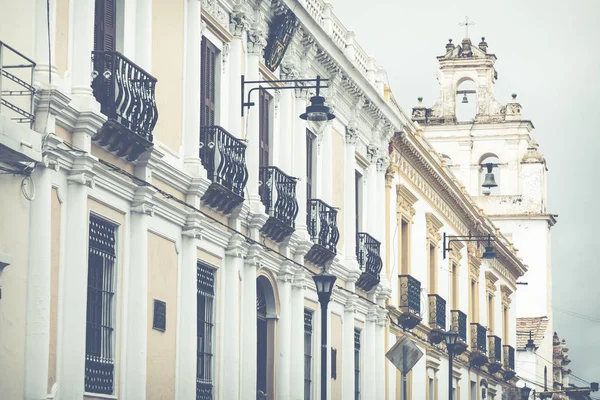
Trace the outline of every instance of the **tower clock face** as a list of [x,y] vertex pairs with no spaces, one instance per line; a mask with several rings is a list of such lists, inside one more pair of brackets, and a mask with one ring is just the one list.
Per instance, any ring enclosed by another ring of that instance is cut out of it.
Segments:
[[287,13],[274,20],[271,26],[271,31],[269,36],[269,40],[265,54],[265,64],[270,71],[275,71],[281,62],[295,31],[296,25],[296,16],[291,12],[287,12]]

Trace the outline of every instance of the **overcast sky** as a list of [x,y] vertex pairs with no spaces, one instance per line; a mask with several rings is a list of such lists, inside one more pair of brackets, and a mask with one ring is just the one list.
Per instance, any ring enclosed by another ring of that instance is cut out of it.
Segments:
[[[600,248],[599,186],[600,142],[600,0],[507,0],[501,1],[473,0],[439,0],[417,1],[381,0],[333,0],[335,11],[347,28],[355,31],[362,47],[386,69],[394,95],[408,114],[420,95],[429,107],[436,101],[439,89],[436,79],[437,63],[436,56],[444,54],[449,37],[458,45],[464,36],[464,28],[457,25],[467,15],[475,24],[468,32],[475,45],[484,35],[489,46],[488,51],[497,55],[498,80],[495,86],[495,97],[502,103],[507,103],[512,93],[517,93],[526,119],[531,119],[535,127],[533,135],[547,159],[549,212],[559,214],[558,223],[552,230],[554,329],[567,341],[573,374],[588,381],[600,381],[600,298],[598,287],[600,268],[597,261]],[[580,314],[586,317],[576,316],[563,310]],[[583,384],[572,378],[570,383]]]

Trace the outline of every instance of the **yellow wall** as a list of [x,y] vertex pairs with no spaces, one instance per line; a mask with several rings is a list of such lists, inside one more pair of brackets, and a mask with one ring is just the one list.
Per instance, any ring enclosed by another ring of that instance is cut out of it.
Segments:
[[331,399],[342,399],[342,367],[343,363],[342,356],[342,317],[333,313],[330,314],[331,322],[331,348],[337,349],[337,360],[336,364],[337,368],[337,378],[335,379],[331,378]]
[[56,381],[56,357],[57,335],[58,313],[58,294],[59,276],[60,252],[61,213],[62,213],[60,201],[59,203],[56,189],[53,189],[51,199],[51,285],[50,308],[50,335],[48,375],[48,393],[51,393],[52,386]]
[[[2,204],[11,206],[0,207],[0,252],[8,254],[12,257],[12,263],[3,269],[1,273],[2,295],[0,302],[0,319],[2,323],[0,335],[3,344],[0,348],[0,396],[4,399],[18,399],[23,397],[24,356],[26,299],[27,287],[26,283],[28,264],[29,203],[21,194],[20,187],[22,176],[0,175],[0,192],[2,196]],[[13,2],[9,2],[6,6],[11,7]],[[0,32],[4,32],[4,27],[0,27]],[[3,4],[3,13],[5,8]]]
[[344,159],[345,139],[343,135],[332,129],[332,166],[333,178],[332,182],[333,188],[332,202],[331,206],[339,208],[337,215],[337,224],[340,234],[340,236],[337,247],[339,249],[343,249],[344,243],[344,178]]
[[[72,134],[71,132],[64,128],[60,126],[56,125],[55,130],[55,134],[64,141],[68,143],[73,143]],[[93,154],[95,146],[92,146],[92,154]]]
[[184,1],[160,0],[153,0],[153,8],[152,65],[151,74],[158,79],[156,87],[156,99],[159,116],[154,132],[155,138],[178,153],[182,140],[183,79],[184,13]]
[[57,72],[62,78],[64,74],[68,67],[68,31],[69,27],[68,23],[69,7],[69,0],[56,0],[56,26],[55,49],[55,59],[54,63],[57,68]]
[[[146,383],[147,399],[173,399],[175,390],[176,347],[177,317],[177,293],[178,259],[174,243],[150,232],[148,238],[148,331],[147,354],[147,379]],[[164,332],[152,329],[153,321],[154,299],[166,302],[166,328]]]
[[[29,58],[33,60],[34,50],[34,41],[33,43],[34,32],[35,0],[20,0],[18,1],[3,1],[1,6],[0,19],[0,40],[12,47]],[[45,7],[46,3],[37,1]],[[8,58],[3,61],[7,62]]]

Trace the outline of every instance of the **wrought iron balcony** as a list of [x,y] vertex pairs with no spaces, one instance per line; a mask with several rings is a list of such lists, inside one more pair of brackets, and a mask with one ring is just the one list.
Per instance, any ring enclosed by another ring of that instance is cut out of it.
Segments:
[[277,242],[280,242],[291,234],[294,230],[295,226],[295,221],[298,211],[298,204],[296,196],[296,179],[287,175],[277,167],[270,166],[268,167],[261,167],[259,172],[259,193],[266,212],[270,217],[266,224],[262,228],[263,233],[268,237]]
[[304,259],[319,266],[324,266],[335,258],[337,243],[340,237],[337,225],[337,210],[319,199],[308,199],[308,205],[307,222],[308,232],[314,244]]
[[398,323],[406,329],[412,329],[421,322],[421,283],[413,277],[409,275],[399,275],[399,286],[400,300],[399,305],[402,313],[399,318]]
[[153,137],[153,131],[158,118],[158,112],[155,100],[155,87],[158,80],[152,76],[120,53],[115,51],[93,51],[92,56],[94,69],[93,74],[92,87],[94,96],[101,106],[101,112],[107,116],[108,120],[97,134],[92,139],[100,145],[118,156],[133,161],[137,159],[141,153],[152,147]]
[[503,347],[504,353],[503,357],[504,379],[508,381],[513,378],[516,374],[515,369],[515,351],[513,347],[509,345],[504,345]]
[[361,290],[369,291],[380,282],[380,274],[383,264],[380,254],[380,242],[367,233],[359,232],[356,238],[356,254],[358,262],[362,272],[356,284]]
[[232,135],[220,126],[207,126],[201,128],[199,148],[199,156],[205,168],[212,183],[204,195],[202,200],[209,206],[227,214],[244,201],[244,190],[248,177],[248,172],[245,161],[246,144]]
[[489,348],[489,364],[488,368],[489,372],[493,374],[501,369],[502,365],[501,361],[502,359],[502,348],[501,339],[497,336],[491,335],[488,336]]
[[429,325],[431,329],[428,340],[434,344],[440,343],[444,338],[443,332],[446,328],[446,301],[437,294],[428,294],[429,304]]
[[458,333],[458,339],[455,344],[454,353],[458,355],[463,353],[467,347],[467,318],[466,314],[459,310],[451,310],[451,329]]
[[470,360],[472,365],[479,367],[483,365],[488,361],[487,356],[487,349],[486,345],[487,337],[487,328],[477,323],[471,323],[471,351]]

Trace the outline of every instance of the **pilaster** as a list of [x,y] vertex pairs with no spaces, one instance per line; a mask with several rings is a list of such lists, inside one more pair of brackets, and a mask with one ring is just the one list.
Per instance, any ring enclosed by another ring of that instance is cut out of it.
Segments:
[[356,225],[355,216],[352,211],[356,206],[355,197],[356,161],[355,155],[357,142],[359,137],[358,124],[356,121],[351,121],[346,128],[345,138],[344,173],[344,179],[346,183],[344,186],[344,204],[347,212],[344,212],[344,226],[345,232],[344,239],[344,254],[346,263],[349,269],[359,271],[359,267],[356,258]]
[[356,308],[356,304],[358,300],[358,296],[354,294],[348,294],[344,308],[343,325],[343,351],[342,360],[346,360],[342,364],[342,398],[354,398],[355,389],[354,354],[354,330],[355,328],[354,315]]
[[291,307],[290,313],[291,317],[291,343],[293,344],[290,349],[290,357],[291,361],[290,368],[290,398],[294,400],[302,400],[305,398],[304,393],[304,346],[300,344],[304,344],[304,293],[306,285],[306,274],[303,268],[297,267],[293,276],[292,284]]
[[243,284],[242,320],[242,332],[245,332],[241,338],[241,373],[240,394],[242,399],[254,400],[256,397],[256,381],[257,331],[256,320],[257,316],[256,311],[256,282],[257,272],[260,267],[262,258],[261,253],[262,249],[260,245],[254,244],[248,250],[243,266]]
[[291,287],[294,276],[294,265],[290,262],[284,262],[280,269],[277,279],[280,306],[279,319],[277,324],[278,346],[278,354],[276,382],[276,390],[277,398],[284,399],[289,399],[291,394],[290,390],[291,364],[291,349],[292,345],[291,338],[292,313],[291,300]]

